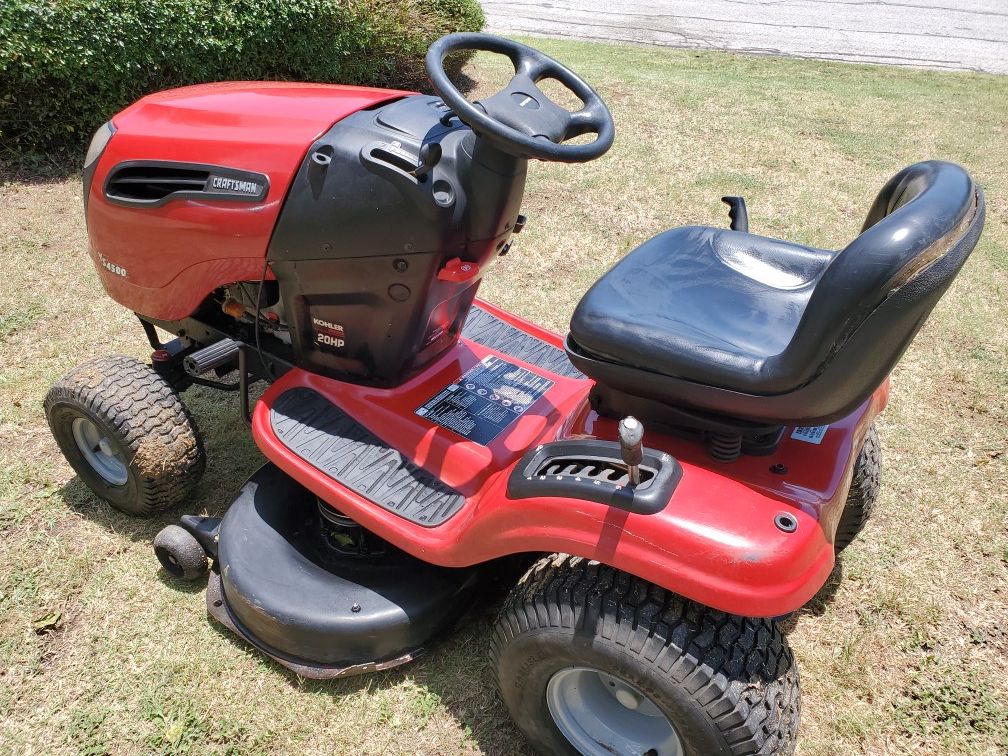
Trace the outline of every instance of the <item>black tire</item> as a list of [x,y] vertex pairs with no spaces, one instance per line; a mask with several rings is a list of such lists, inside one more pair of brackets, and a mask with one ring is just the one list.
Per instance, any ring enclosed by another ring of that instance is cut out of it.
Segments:
[[673,723],[686,754],[792,754],[800,716],[799,676],[790,650],[776,623],[770,620],[739,617],[705,607],[628,574],[582,558],[556,555],[540,560],[521,580],[503,605],[492,636],[491,655],[502,698],[511,715],[538,753],[577,753],[555,723],[546,700],[547,682],[559,671],[572,667],[588,667],[618,677],[644,694]]
[[[79,477],[99,496],[121,511],[132,515],[149,516],[178,504],[190,494],[205,469],[205,455],[202,441],[192,418],[171,386],[153,369],[130,357],[114,356],[92,359],[75,368],[55,383],[45,398],[44,408],[52,432],[62,452]],[[111,482],[88,461],[74,435],[74,423],[79,417],[89,421],[112,453],[126,466],[125,482]]]
[[837,529],[834,542],[835,553],[839,553],[844,549],[858,536],[873,512],[880,487],[881,457],[881,447],[876,427],[872,424],[855,462],[850,490]]
[[205,575],[209,567],[209,561],[203,548],[193,535],[178,525],[168,525],[159,532],[153,542],[155,553],[164,570],[174,578],[190,581],[197,580]]

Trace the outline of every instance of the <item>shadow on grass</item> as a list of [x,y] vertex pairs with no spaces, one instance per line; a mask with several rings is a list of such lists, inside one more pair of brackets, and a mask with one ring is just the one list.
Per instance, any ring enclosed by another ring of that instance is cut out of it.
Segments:
[[[191,594],[204,593],[207,588],[207,576],[202,577],[198,580],[188,581],[176,578],[167,573],[163,568],[159,568],[157,572],[158,579],[167,587],[171,589],[182,593]],[[152,561],[157,559],[152,553]]]
[[499,698],[489,660],[488,647],[496,606],[482,603],[461,621],[459,627],[432,644],[420,659],[389,670],[331,680],[306,679],[261,653],[250,644],[213,620],[207,620],[220,637],[263,663],[291,688],[308,693],[339,698],[366,691],[375,692],[405,687],[409,705],[419,720],[438,706],[443,707],[485,754],[531,754],[522,735],[511,719]]
[[808,603],[798,610],[792,613],[779,621],[779,627],[784,634],[788,634],[795,629],[800,621],[806,617],[818,617],[823,615],[835,597],[843,580],[843,559],[838,558],[831,573],[824,584]]

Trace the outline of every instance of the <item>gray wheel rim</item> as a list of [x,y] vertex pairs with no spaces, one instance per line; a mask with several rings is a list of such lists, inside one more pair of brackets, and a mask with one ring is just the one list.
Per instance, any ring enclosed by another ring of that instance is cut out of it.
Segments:
[[84,416],[73,419],[72,428],[72,435],[83,457],[97,474],[108,484],[116,487],[125,485],[128,480],[128,468],[121,455],[115,451],[109,438],[105,436],[94,422]]
[[547,684],[546,697],[549,710],[559,730],[579,752],[588,756],[611,756],[615,753],[657,756],[683,756],[681,741],[673,725],[655,704],[634,686],[615,676],[589,667],[572,667],[555,672]]

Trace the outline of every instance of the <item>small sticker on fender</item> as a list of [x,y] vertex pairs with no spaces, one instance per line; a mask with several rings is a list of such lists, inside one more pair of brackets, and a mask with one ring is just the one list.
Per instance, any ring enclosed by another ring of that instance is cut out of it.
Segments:
[[796,426],[791,434],[791,438],[812,444],[819,445],[823,439],[829,427],[827,424],[823,426]]
[[128,274],[125,268],[110,261],[100,252],[95,251],[100,261],[101,265],[109,271],[121,277],[126,278]]

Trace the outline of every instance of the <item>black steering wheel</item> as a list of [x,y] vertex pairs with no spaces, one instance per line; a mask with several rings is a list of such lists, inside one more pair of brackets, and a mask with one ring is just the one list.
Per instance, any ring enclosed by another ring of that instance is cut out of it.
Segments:
[[[604,154],[612,145],[615,129],[610,111],[595,90],[570,69],[545,54],[523,44],[493,35],[477,33],[458,33],[444,36],[431,45],[426,56],[426,68],[435,91],[460,119],[480,135],[503,151],[518,156],[558,162],[587,162]],[[516,72],[506,87],[491,97],[472,103],[451,82],[444,69],[444,57],[459,51],[485,51],[509,57]],[[581,100],[584,106],[574,113],[551,101],[536,83],[547,78],[555,79]],[[583,144],[564,144],[567,140],[586,133],[596,133],[595,141]]]

